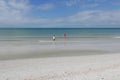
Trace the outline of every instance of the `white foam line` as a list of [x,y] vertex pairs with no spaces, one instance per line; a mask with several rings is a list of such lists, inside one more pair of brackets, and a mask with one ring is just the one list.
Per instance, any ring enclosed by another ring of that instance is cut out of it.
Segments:
[[43,42],[47,43],[48,42],[53,42],[51,43],[56,42],[81,42],[79,41],[44,41],[38,40],[38,42]]
[[117,37],[113,37],[116,38],[120,38],[120,36],[115,36]]

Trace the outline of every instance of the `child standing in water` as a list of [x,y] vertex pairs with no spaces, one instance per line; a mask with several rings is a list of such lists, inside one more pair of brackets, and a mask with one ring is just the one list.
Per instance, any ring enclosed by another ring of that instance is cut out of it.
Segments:
[[55,41],[55,35],[53,35],[53,41]]
[[65,40],[67,36],[65,32],[64,34],[64,38]]

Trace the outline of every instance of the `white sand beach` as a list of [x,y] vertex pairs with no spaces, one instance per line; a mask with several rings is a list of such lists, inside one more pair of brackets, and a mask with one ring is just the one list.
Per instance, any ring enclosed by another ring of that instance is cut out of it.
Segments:
[[10,60],[0,61],[0,80],[120,80],[120,54],[118,53],[109,54],[95,55],[90,55],[65,57],[52,57],[48,58],[28,59],[14,60]]
[[4,42],[6,43],[1,42],[0,51],[0,80],[120,80],[120,48],[119,50],[120,44],[117,42],[115,42],[111,44],[111,41],[104,41],[102,42],[98,40],[94,41],[93,40],[89,41],[83,41],[85,40],[78,42],[65,42],[61,41],[51,42],[40,42],[32,43],[16,42]]

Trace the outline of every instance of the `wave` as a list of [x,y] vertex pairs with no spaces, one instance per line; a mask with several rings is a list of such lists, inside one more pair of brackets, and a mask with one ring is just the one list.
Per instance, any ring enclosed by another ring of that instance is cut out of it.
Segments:
[[120,36],[114,36],[116,37],[112,37],[115,38],[120,38]]
[[[52,36],[15,36],[13,37],[3,37],[5,38],[0,37],[0,41],[36,41],[41,42],[52,41]],[[119,39],[120,37],[120,36],[67,36],[66,40],[70,40],[71,41],[75,40],[76,42],[76,40],[85,39],[113,39],[111,38]],[[62,36],[56,36],[56,40],[59,41],[65,40],[64,39],[64,37]]]
[[[107,36],[67,36],[67,38],[107,38]],[[52,36],[14,36],[17,38],[52,38]],[[54,36],[57,38],[64,38],[64,36]]]

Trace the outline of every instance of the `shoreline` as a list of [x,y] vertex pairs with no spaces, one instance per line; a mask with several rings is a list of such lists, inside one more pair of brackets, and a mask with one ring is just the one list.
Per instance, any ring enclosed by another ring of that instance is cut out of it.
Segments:
[[99,55],[106,54],[110,54],[113,52],[109,52],[105,50],[101,50],[93,47],[91,48],[84,47],[68,46],[44,46],[46,47],[40,46],[42,47],[36,46],[26,46],[28,47],[24,46],[26,47],[21,46],[17,47],[16,46],[12,47],[10,46],[9,48],[8,46],[6,51],[6,48],[6,47],[3,47],[0,52],[0,61],[9,60],[25,59],[36,58],[47,58],[52,57],[50,58],[59,57],[69,57],[80,56]]
[[44,42],[38,43],[29,43],[31,42],[25,43],[27,42],[23,43],[1,43],[0,50],[0,60],[6,60],[19,59],[23,59],[28,58],[26,59],[33,58],[40,58],[44,57],[42,58],[49,57],[62,57],[66,56],[64,57],[74,56],[89,55],[104,54],[119,53],[120,51],[119,46],[120,48],[120,43],[116,42],[112,43],[112,41],[99,41],[101,42],[97,41],[82,41],[74,43],[70,42],[67,43],[67,42],[60,43],[55,41],[50,42],[52,43],[45,43],[44,45]]

